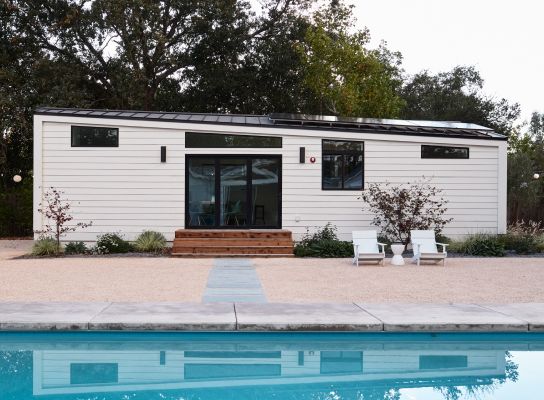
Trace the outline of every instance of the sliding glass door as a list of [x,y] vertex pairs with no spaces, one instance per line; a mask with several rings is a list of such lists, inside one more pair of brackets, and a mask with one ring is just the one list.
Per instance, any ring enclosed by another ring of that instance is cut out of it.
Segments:
[[191,228],[277,228],[281,227],[281,156],[212,156],[186,155],[186,227]]

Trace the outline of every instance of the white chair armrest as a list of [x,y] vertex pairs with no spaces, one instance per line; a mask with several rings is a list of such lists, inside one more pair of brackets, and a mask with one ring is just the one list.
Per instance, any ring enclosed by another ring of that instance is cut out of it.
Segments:
[[437,242],[436,244],[442,246],[442,252],[445,253],[447,249],[445,248],[450,244],[442,243]]
[[413,242],[412,245],[412,249],[415,257],[420,254],[420,250],[421,244],[416,242]]
[[376,243],[381,247],[381,253],[385,253],[385,248],[386,244],[382,243],[378,243],[380,242]]

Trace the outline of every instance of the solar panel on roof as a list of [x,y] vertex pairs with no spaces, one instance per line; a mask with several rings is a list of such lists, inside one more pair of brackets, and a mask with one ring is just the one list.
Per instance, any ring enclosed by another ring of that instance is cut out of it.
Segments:
[[473,124],[454,121],[420,121],[364,118],[325,116],[302,114],[275,113],[268,116],[260,115],[249,115],[186,113],[147,112],[126,110],[100,110],[39,107],[35,110],[35,114],[60,115],[71,115],[83,117],[111,118],[172,120],[181,122],[189,120],[193,122],[215,124],[241,124],[255,126],[270,126],[329,130],[352,131],[364,133],[376,133],[437,136],[496,139],[506,140],[506,136],[496,133],[492,129]]
[[206,115],[203,121],[206,122],[216,122],[219,118],[219,116],[217,115]]
[[190,116],[189,121],[202,121],[204,119],[204,115],[198,114],[194,114]]

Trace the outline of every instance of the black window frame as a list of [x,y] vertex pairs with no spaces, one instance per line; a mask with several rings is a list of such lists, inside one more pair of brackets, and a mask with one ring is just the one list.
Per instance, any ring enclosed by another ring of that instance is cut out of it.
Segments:
[[[350,140],[322,139],[322,168],[321,185],[323,191],[355,191],[364,190],[365,184],[365,157],[364,153],[365,149],[365,141]],[[326,188],[324,184],[325,166],[325,156],[342,156],[342,188]],[[345,156],[362,156],[361,171],[361,179],[362,177],[361,187],[355,188],[345,188]],[[338,149],[334,150],[325,149],[325,142],[350,142],[362,144],[362,150],[342,150]]]
[[[281,149],[283,146],[283,141],[281,136],[248,135],[242,134],[220,133],[200,132],[196,132],[186,131],[185,134],[185,148],[216,148],[227,149],[246,148],[269,149]],[[189,144],[190,141],[189,136],[192,135],[197,135],[206,136],[210,138],[227,137],[240,138],[263,139],[267,140],[278,141],[279,145],[278,144],[270,146],[240,145],[231,145],[229,146],[227,142],[222,146],[218,146],[216,142],[210,141],[209,145],[195,145]]]
[[[427,145],[421,144],[421,158],[424,159],[460,159],[458,160],[465,159],[470,159],[470,148],[462,146],[455,146],[433,145]],[[436,148],[447,149],[466,150],[466,156],[461,157],[444,155],[438,155],[434,156],[432,155],[424,154],[424,148]]]
[[[189,167],[190,160],[202,158],[213,158],[215,171],[215,196],[216,202],[215,217],[215,221],[213,225],[190,225],[190,218],[189,201],[185,201],[185,228],[190,229],[219,229],[223,230],[234,229],[282,229],[282,214],[283,182],[282,178],[283,170],[283,155],[279,154],[185,154],[185,199],[189,199],[190,184]],[[266,158],[278,161],[278,191],[277,196],[278,205],[276,225],[257,225],[252,223],[241,226],[226,226],[220,224],[220,214],[219,209],[221,201],[220,180],[220,160],[227,159],[241,159],[245,160],[248,173],[246,183],[246,204],[248,204],[246,212],[246,220],[252,221],[251,214],[253,207],[252,184],[252,160],[261,158]]]
[[[88,385],[111,384],[115,384],[119,382],[119,367],[118,363],[100,362],[91,362],[87,363],[83,362],[77,362],[75,363],[70,363],[70,385]],[[110,373],[115,377],[112,378],[108,376],[108,379],[100,379],[100,376],[89,375],[89,371],[85,370],[97,368],[107,368],[111,369]],[[85,377],[85,379],[81,379],[81,375]]]
[[[71,125],[71,147],[76,147],[99,148],[112,148],[119,147],[119,128],[106,127],[100,126],[87,126],[75,125]],[[90,128],[91,129],[103,129],[112,130],[116,131],[116,140],[114,145],[91,145],[83,144],[75,145],[74,137],[77,132],[74,131],[74,129],[79,129],[81,128],[86,129]]]

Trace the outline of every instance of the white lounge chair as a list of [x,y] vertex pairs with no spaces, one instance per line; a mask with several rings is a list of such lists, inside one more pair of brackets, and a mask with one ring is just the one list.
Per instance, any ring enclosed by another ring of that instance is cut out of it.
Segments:
[[[448,244],[441,243],[437,243],[435,239],[435,232],[432,230],[411,230],[411,242],[414,255],[413,260],[416,261],[419,267],[421,260],[432,260],[436,262],[442,262],[445,267],[445,260],[447,256],[446,248]],[[437,245],[442,246],[442,252],[438,251]]]
[[[385,244],[377,242],[377,231],[353,231],[352,233],[354,252],[353,264],[359,265],[359,260],[366,261],[373,260],[384,265],[385,253]],[[378,248],[379,245],[381,249]]]

